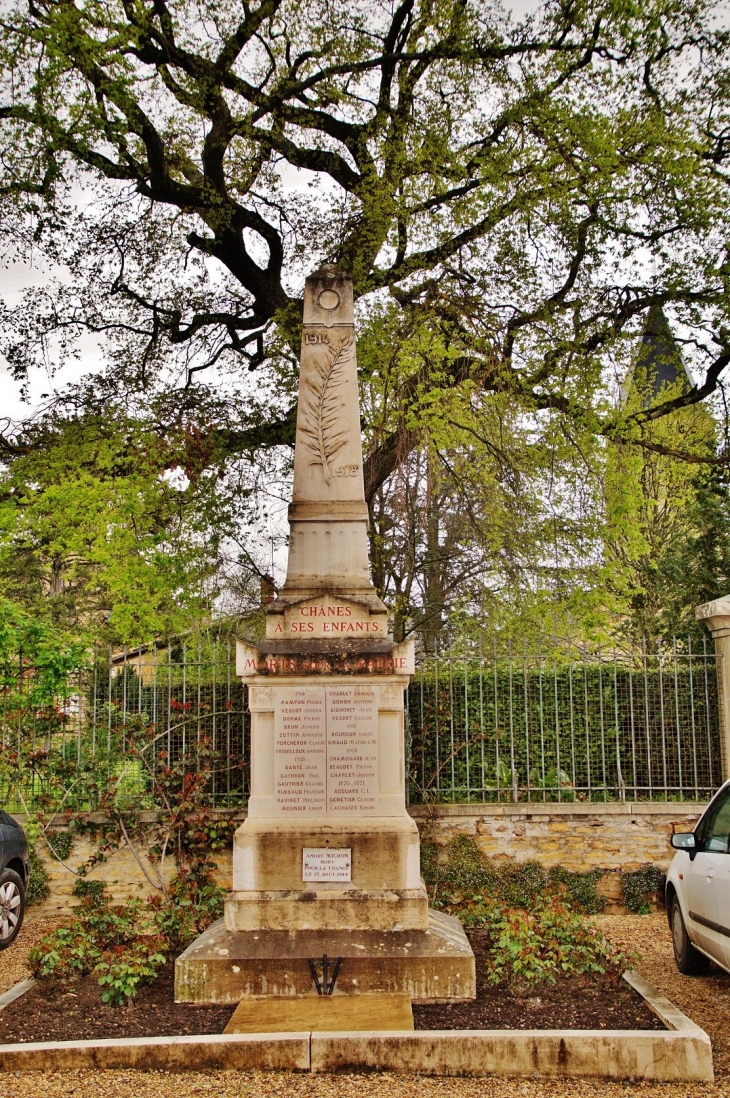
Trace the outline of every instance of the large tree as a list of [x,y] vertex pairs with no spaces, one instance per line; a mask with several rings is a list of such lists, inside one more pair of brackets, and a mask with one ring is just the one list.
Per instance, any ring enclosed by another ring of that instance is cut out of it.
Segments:
[[[442,350],[437,371],[419,355],[401,356],[391,370],[386,414],[371,439],[365,478],[370,499],[422,436],[418,412],[426,386],[506,399],[529,415],[557,415],[569,439],[591,434],[683,454],[682,446],[651,441],[645,424],[715,393],[730,356],[728,225],[728,32],[717,28],[715,7],[700,0],[549,0],[535,14],[518,20],[481,0],[260,0],[21,0],[5,4],[0,21],[0,229],[9,254],[42,257],[58,266],[59,276],[6,314],[5,353],[18,377],[47,355],[57,360],[86,331],[108,336],[108,377],[131,394],[170,387],[170,421],[193,414],[212,367],[232,373],[241,396],[238,418],[215,427],[215,457],[291,442],[302,275],[323,260],[351,270],[365,325],[375,304],[391,345],[422,322],[439,328]],[[610,397],[627,361],[627,347],[649,309],[661,304],[690,352],[694,386],[668,400],[629,411]],[[4,448],[10,458],[19,445],[7,433]]]

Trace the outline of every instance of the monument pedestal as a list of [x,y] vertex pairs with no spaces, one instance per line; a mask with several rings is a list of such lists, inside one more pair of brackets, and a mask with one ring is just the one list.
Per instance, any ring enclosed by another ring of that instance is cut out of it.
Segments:
[[318,961],[326,954],[330,960],[342,958],[334,995],[375,995],[400,993],[420,1002],[462,1001],[475,998],[475,965],[473,953],[458,919],[430,910],[426,930],[404,931],[305,930],[289,932],[283,930],[227,931],[222,919],[214,924],[189,947],[176,961],[175,998],[178,1002],[205,1003],[235,1003],[250,997],[317,996],[307,959]]
[[340,959],[336,995],[406,994],[418,1000],[440,1001],[475,997],[475,959],[459,921],[430,911],[420,873],[419,831],[405,808],[404,691],[415,671],[413,643],[395,644],[387,632],[387,612],[370,581],[367,548],[368,512],[364,497],[351,279],[327,268],[306,280],[287,581],[266,612],[266,637],[259,645],[237,645],[237,671],[247,684],[251,722],[251,789],[247,819],[234,835],[233,890],[225,901],[225,917],[194,942],[176,962],[176,1000],[196,1002],[234,1002],[248,997],[316,994],[309,962]]

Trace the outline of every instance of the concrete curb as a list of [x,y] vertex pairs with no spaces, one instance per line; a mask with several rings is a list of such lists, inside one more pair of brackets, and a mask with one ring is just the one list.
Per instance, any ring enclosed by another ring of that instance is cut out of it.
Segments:
[[660,1081],[712,1081],[714,1077],[709,1037],[676,1032],[642,1031],[549,1031],[424,1031],[409,1033],[311,1034],[311,1072],[316,1073],[375,1071],[442,1076],[510,1076],[579,1077]]
[[669,1030],[681,1032],[706,1035],[703,1030],[677,1007],[655,989],[647,980],[634,970],[628,970],[623,975],[623,979],[640,994],[648,1006]]
[[306,1072],[310,1071],[310,1033],[278,1033],[274,1034],[247,1034],[130,1038],[4,1045],[0,1046],[0,1073],[23,1070],[66,1071],[86,1069],[193,1070],[210,1069],[227,1070],[280,1070]]
[[17,983],[7,991],[0,996],[0,1011],[28,991],[35,985],[36,981],[35,977],[29,977]]
[[661,1081],[713,1081],[712,1047],[708,1035],[637,974],[631,971],[624,976],[670,1029],[666,1031],[618,1030],[497,1030],[242,1034],[143,1038],[0,1045],[0,1072],[23,1070],[133,1069],[148,1070],[276,1070],[321,1073],[375,1071],[443,1076],[518,1076],[575,1077]]

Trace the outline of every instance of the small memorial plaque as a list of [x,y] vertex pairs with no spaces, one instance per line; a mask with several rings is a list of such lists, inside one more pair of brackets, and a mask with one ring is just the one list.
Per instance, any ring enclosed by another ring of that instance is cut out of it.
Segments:
[[351,848],[334,849],[324,848],[303,848],[303,869],[302,878],[303,882],[351,882]]

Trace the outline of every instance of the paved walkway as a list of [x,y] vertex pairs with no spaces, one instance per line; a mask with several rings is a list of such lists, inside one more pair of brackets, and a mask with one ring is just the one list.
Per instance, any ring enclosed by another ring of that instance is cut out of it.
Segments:
[[[708,977],[697,979],[679,976],[674,966],[668,929],[664,915],[645,916],[603,916],[599,921],[605,932],[624,947],[640,951],[643,957],[637,967],[643,974],[710,1034],[714,1047],[716,1078],[715,1084],[620,1084],[597,1081],[556,1081],[532,1079],[438,1079],[384,1075],[322,1076],[224,1072],[171,1074],[126,1072],[30,1073],[0,1077],[0,1098],[139,1098],[287,1098],[485,1098],[688,1098],[730,1098],[730,976],[715,971]],[[21,943],[0,955],[0,991],[27,974],[23,960],[31,939],[40,929],[31,918]]]

